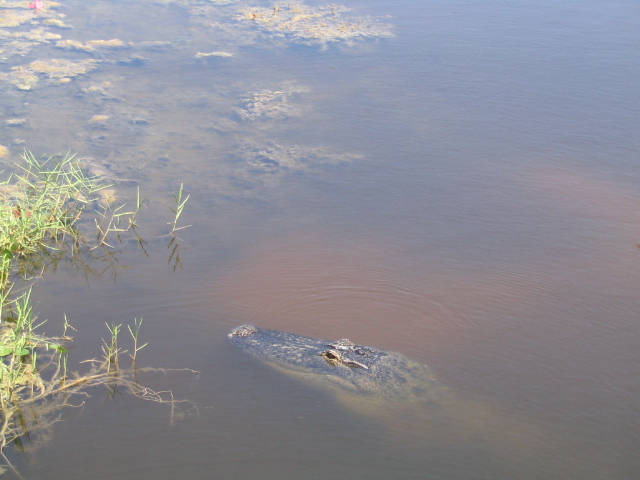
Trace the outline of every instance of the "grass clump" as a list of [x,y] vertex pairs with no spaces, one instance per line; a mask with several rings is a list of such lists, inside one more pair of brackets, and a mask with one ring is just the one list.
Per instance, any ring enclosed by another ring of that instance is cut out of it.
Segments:
[[135,225],[134,220],[144,200],[138,200],[134,211],[122,211],[125,205],[115,206],[100,194],[110,186],[101,183],[97,177],[89,176],[74,155],[68,154],[62,158],[54,157],[39,159],[29,152],[22,154],[23,163],[17,163],[18,172],[12,174],[5,180],[0,182],[0,289],[5,289],[9,282],[11,273],[16,271],[26,276],[33,274],[39,268],[44,269],[51,260],[63,256],[74,256],[81,247],[90,247],[90,242],[77,227],[84,211],[93,210],[101,219],[99,223],[96,218],[97,234],[94,246],[107,245],[108,235],[125,231]]
[[[12,273],[28,277],[46,269],[48,265],[57,263],[61,258],[75,258],[79,252],[86,253],[101,247],[114,249],[113,240],[120,241],[124,232],[133,232],[142,246],[144,241],[135,234],[137,217],[146,200],[138,189],[134,205],[131,209],[125,204],[118,204],[115,193],[96,176],[90,176],[75,155],[68,154],[63,157],[36,158],[31,152],[26,152],[21,155],[23,162],[16,164],[18,172],[10,175],[4,181],[0,180],[0,290],[7,288]],[[169,248],[177,248],[176,232],[190,226],[178,226],[178,222],[190,197],[184,193],[184,185],[174,195],[175,206],[169,208],[173,214],[169,236],[174,237]],[[86,212],[91,212],[96,235],[84,236],[79,227],[79,223]]]
[[81,240],[82,236],[75,226],[82,213],[92,201],[92,197],[102,188],[84,173],[72,155],[68,155],[61,159],[51,157],[44,160],[36,159],[29,151],[22,155],[25,164],[16,164],[21,172],[10,175],[8,179],[0,183],[0,253],[2,260],[0,275],[0,287],[6,288],[14,260],[47,251],[59,249],[62,243],[69,242],[73,247]]
[[[67,334],[72,328],[65,317],[60,337],[51,337],[39,332],[45,322],[39,322],[32,306],[30,289],[19,295],[12,295],[14,274],[27,279],[64,257],[76,257],[100,247],[111,248],[110,238],[135,229],[137,216],[145,200],[138,191],[134,209],[127,209],[125,204],[115,205],[112,194],[98,177],[89,175],[74,155],[39,159],[25,151],[16,171],[0,182],[0,454],[13,469],[3,450],[9,443],[22,448],[24,437],[33,441],[35,432],[42,432],[58,420],[60,407],[71,406],[70,397],[87,394],[87,388],[103,385],[113,394],[123,389],[143,399],[175,405],[171,392],[156,392],[140,385],[137,381],[138,372],[163,369],[141,369],[136,367],[137,353],[148,344],[139,342],[142,318],[127,326],[133,343],[130,367],[122,367],[120,359],[125,352],[120,341],[123,324],[106,324],[110,335],[103,342],[101,357],[81,362],[89,367],[82,373],[68,371],[68,345],[72,339]],[[177,242],[175,232],[184,228],[176,226],[189,198],[182,185],[175,196],[174,220],[170,222],[172,242]],[[91,213],[96,233],[85,238],[79,226],[91,223],[82,220],[84,213]]]
[[11,464],[4,454],[4,448],[12,443],[23,451],[25,438],[34,443],[38,435],[58,421],[60,408],[75,406],[71,401],[72,397],[87,396],[89,387],[106,386],[111,396],[124,390],[142,399],[170,404],[174,408],[178,402],[174,400],[171,392],[157,392],[138,384],[137,377],[138,372],[167,371],[162,369],[135,368],[136,354],[147,345],[140,345],[139,338],[142,320],[135,320],[134,326],[128,326],[133,343],[132,367],[121,367],[120,357],[128,351],[122,349],[120,335],[122,325],[107,325],[109,336],[103,340],[102,357],[81,362],[89,368],[83,373],[68,371],[68,345],[73,339],[66,334],[73,329],[65,318],[62,334],[58,337],[50,337],[36,332],[47,322],[39,322],[31,306],[31,292],[27,291],[14,300],[9,300],[7,293],[0,297],[2,320],[0,324],[0,453],[11,468]]

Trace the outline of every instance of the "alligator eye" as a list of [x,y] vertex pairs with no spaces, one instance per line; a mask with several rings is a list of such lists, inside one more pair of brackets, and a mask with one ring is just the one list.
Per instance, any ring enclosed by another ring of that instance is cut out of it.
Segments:
[[338,358],[334,353],[330,352],[325,352],[324,354],[325,358],[335,360],[339,359]]

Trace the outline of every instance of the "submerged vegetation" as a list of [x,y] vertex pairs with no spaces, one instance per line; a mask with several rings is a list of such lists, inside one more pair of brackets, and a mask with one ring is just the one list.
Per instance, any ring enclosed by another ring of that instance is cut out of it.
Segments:
[[[120,9],[93,3],[83,4],[83,14],[70,2],[43,1],[38,8],[29,8],[29,2],[0,1],[0,88],[6,103],[0,111],[0,159],[11,155],[33,141],[43,142],[38,148],[62,148],[80,141],[84,154],[99,159],[96,163],[108,167],[110,179],[141,181],[161,170],[180,169],[177,158],[184,144],[201,150],[215,168],[215,175],[198,175],[193,180],[199,191],[232,198],[262,196],[293,174],[319,174],[330,165],[345,164],[359,157],[356,152],[339,152],[334,145],[309,143],[298,132],[307,127],[307,119],[320,118],[324,113],[313,107],[322,94],[289,78],[270,81],[252,74],[239,82],[216,83],[208,72],[213,69],[235,69],[253,56],[255,47],[295,52],[300,43],[315,48],[345,50],[394,36],[386,18],[366,15],[364,7],[349,8],[332,3],[296,1],[200,0],[154,0],[146,3],[130,3],[123,7],[131,18],[145,11],[145,19],[157,18],[165,27],[171,18],[181,18],[160,40],[156,37],[160,27],[137,28],[135,36],[108,26],[117,24]],[[139,71],[157,75],[167,63],[175,64],[178,75],[196,67],[206,80],[184,88],[171,86],[151,95],[138,94],[148,88],[130,88]],[[49,102],[60,107],[59,114],[67,129],[49,118],[39,119]],[[91,18],[95,29],[77,28],[86,18]],[[184,119],[173,114],[189,104],[189,113]],[[189,31],[190,42],[183,41],[185,28]],[[60,135],[59,142],[46,138],[50,135]],[[287,138],[297,138],[293,145]],[[55,92],[62,89],[72,93]]]
[[[320,45],[324,47],[330,43],[351,43],[357,40],[392,37],[392,27],[376,18],[352,16],[348,7],[340,5],[310,6],[301,1],[276,2],[267,7],[253,6],[230,0],[155,0],[158,6],[173,4],[186,9],[194,21],[203,23],[209,30],[209,36],[218,37],[229,47],[264,41],[283,39],[287,42]],[[60,12],[63,5],[57,2],[42,2],[41,9],[28,8],[28,2],[0,2],[3,9],[0,16],[0,63],[25,56],[34,50],[47,45],[55,49],[74,53],[81,52],[98,58],[77,61],[69,59],[40,59],[29,64],[12,66],[9,73],[0,73],[0,79],[21,90],[30,90],[38,84],[40,77],[46,77],[49,84],[69,83],[71,79],[89,72],[106,59],[103,55],[109,51],[146,50],[150,48],[166,49],[174,46],[172,42],[147,41],[137,42],[126,41],[117,38],[82,40],[73,37],[73,26],[65,23],[66,15]],[[196,58],[212,56],[234,56],[232,52],[217,51],[208,53],[196,53]],[[118,63],[127,62],[120,57]]]
[[287,119],[301,115],[300,110],[290,104],[289,99],[309,92],[308,88],[288,83],[282,86],[282,90],[264,90],[257,92],[253,92],[241,100],[241,107],[237,109],[237,113],[241,120],[245,122],[254,122],[260,120],[265,120],[269,121]]
[[382,24],[378,20],[370,18],[356,18],[342,15],[351,9],[340,5],[331,5],[312,8],[302,2],[293,2],[277,2],[271,8],[255,7],[241,10],[240,19],[246,19],[254,21],[264,32],[274,36],[285,36],[296,42],[303,43],[348,41],[360,37],[372,37],[379,38],[392,36],[389,25]]
[[[16,287],[15,278],[31,280],[45,271],[62,256],[80,256],[99,247],[110,248],[109,239],[130,231],[135,232],[136,218],[144,202],[138,190],[135,208],[130,211],[124,204],[116,205],[115,193],[96,176],[91,176],[74,155],[39,159],[29,152],[25,152],[20,163],[15,164],[18,170],[0,183],[0,454],[4,457],[4,448],[10,444],[23,448],[23,437],[33,441],[36,433],[47,429],[59,418],[58,410],[64,406],[73,406],[70,397],[87,394],[87,389],[100,385],[106,386],[113,393],[124,390],[146,400],[175,404],[170,392],[156,392],[137,384],[137,372],[153,370],[136,368],[137,353],[147,345],[140,342],[141,319],[127,326],[133,344],[129,354],[133,367],[122,367],[120,359],[125,353],[120,340],[123,324],[107,325],[109,335],[103,342],[101,357],[81,362],[89,367],[82,373],[69,371],[68,346],[72,339],[69,334],[72,329],[66,317],[59,336],[51,337],[39,332],[46,321],[39,322],[32,305],[30,286],[20,294],[12,295]],[[176,207],[170,207],[174,214],[170,236],[184,227],[177,226],[189,197],[182,186],[174,197]],[[86,236],[80,229],[91,223],[82,218],[86,215],[93,218],[95,235]]]
[[38,83],[40,76],[45,76],[50,84],[62,84],[70,82],[71,78],[83,75],[97,68],[98,61],[92,59],[82,60],[76,62],[64,59],[50,59],[45,61],[41,60],[34,61],[27,65],[13,67],[11,72],[6,75],[6,80],[20,90],[30,90]]

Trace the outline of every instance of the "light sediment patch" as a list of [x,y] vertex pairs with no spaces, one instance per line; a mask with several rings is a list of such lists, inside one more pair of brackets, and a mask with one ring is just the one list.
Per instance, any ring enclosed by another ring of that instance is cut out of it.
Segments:
[[285,37],[293,41],[301,43],[322,43],[352,40],[356,38],[374,37],[380,38],[393,36],[389,25],[383,24],[377,19],[369,17],[355,17],[344,14],[350,10],[342,5],[332,5],[316,7],[311,7],[301,2],[279,2],[270,7],[254,7],[240,10],[239,20],[251,21],[261,28],[266,35],[277,37]]

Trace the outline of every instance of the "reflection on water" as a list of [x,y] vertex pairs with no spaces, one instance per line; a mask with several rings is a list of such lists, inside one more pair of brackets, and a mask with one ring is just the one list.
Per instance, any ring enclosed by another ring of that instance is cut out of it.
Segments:
[[[171,424],[164,413],[124,397],[106,402],[94,396],[81,413],[71,412],[56,427],[46,451],[14,458],[27,477],[171,478],[187,475],[198,478],[319,478],[329,475],[375,478],[639,478],[640,388],[637,381],[640,214],[638,146],[638,5],[632,2],[604,3],[406,2],[399,4],[353,0],[343,8],[323,5],[222,0],[162,0],[155,2],[45,2],[42,9],[27,9],[27,2],[4,2],[0,7],[0,159],[5,169],[25,147],[40,155],[76,151],[89,168],[110,180],[121,199],[133,198],[136,185],[149,195],[148,209],[140,215],[149,256],[127,251],[122,261],[135,268],[123,270],[115,282],[87,281],[72,272],[47,273],[39,285],[41,315],[53,322],[65,313],[78,328],[77,359],[91,357],[105,322],[144,317],[147,346],[140,361],[164,367],[190,367],[202,372],[199,378],[152,379],[151,388],[173,390],[199,404],[200,414]],[[431,367],[445,387],[470,408],[468,418],[495,422],[492,434],[439,436],[389,413],[378,418],[354,413],[326,392],[293,381],[239,355],[225,343],[229,328],[248,323],[320,338],[349,338],[358,343],[396,351]],[[171,267],[165,241],[167,204],[182,181],[192,196],[185,212],[180,255],[184,269]],[[502,428],[521,440],[517,455],[500,455]],[[319,35],[320,21],[341,34],[334,43]],[[404,439],[388,433],[393,422],[403,425]]]

